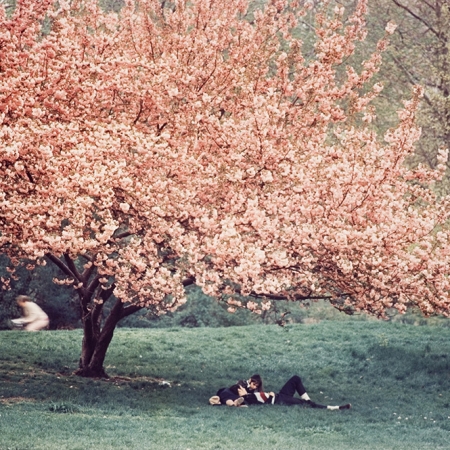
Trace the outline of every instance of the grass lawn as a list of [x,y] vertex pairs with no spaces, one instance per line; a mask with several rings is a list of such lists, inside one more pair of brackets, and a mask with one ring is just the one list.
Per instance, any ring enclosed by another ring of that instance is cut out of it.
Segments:
[[[85,379],[71,375],[77,364],[82,336],[81,330],[28,333],[17,331],[0,331],[0,450],[77,449],[259,449],[450,449],[450,327],[418,326],[374,321],[342,322],[324,321],[316,324],[291,325],[284,328],[276,326],[253,326],[222,328],[118,329],[107,355],[106,368],[111,378],[107,380]],[[293,406],[253,406],[246,409],[208,406],[208,399],[220,387],[229,385],[254,373],[261,373],[267,390],[278,390],[293,373],[301,376],[311,398],[320,403],[337,404],[352,402],[353,408],[347,411],[316,410]]]

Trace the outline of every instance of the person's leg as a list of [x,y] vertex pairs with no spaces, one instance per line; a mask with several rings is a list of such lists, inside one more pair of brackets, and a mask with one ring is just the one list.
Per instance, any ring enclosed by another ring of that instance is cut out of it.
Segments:
[[25,328],[26,331],[38,331],[48,326],[49,321],[47,320],[41,319],[28,323],[27,326]]
[[308,401],[305,401],[306,405],[307,405],[312,408],[323,409],[328,409],[328,406],[326,405],[319,404],[314,402],[310,400],[306,400]]
[[214,406],[219,405],[221,405],[220,399],[221,398],[217,395],[210,397],[209,402],[209,404]]
[[289,396],[293,397],[295,395],[296,391],[303,400],[309,400],[309,395],[306,399],[305,396],[307,396],[305,387],[303,385],[302,381],[300,377],[295,375],[288,380],[279,392],[281,394],[284,396]]
[[[316,403],[312,401],[308,395],[300,377],[296,375],[294,375],[287,381],[280,391],[277,397],[277,402],[288,405],[306,405],[315,408],[325,409],[327,406]],[[300,399],[294,397],[296,391],[300,397]]]
[[[312,401],[308,395],[300,377],[294,374],[285,384],[277,395],[274,403],[289,405],[303,405],[308,406],[313,408],[334,410],[349,409],[351,408],[351,404],[348,404],[340,406],[332,406],[319,404]],[[300,395],[300,399],[294,397],[296,391]]]
[[217,393],[219,394],[221,404],[224,404],[228,406],[239,406],[243,403],[244,399],[235,394],[229,389],[224,389]]
[[[245,401],[243,397],[239,397],[231,404],[229,404],[227,403],[228,406],[234,406],[236,407],[245,406],[247,405],[243,405],[244,401]],[[231,400],[227,401],[230,402],[230,401]]]
[[294,405],[307,405],[307,402],[303,400],[288,394],[284,394],[280,392],[276,395],[274,404],[278,404],[289,405],[289,406]]
[[276,396],[275,400],[275,404],[281,404],[290,406],[294,405],[307,406],[312,408],[321,409],[328,409],[332,410],[345,409],[350,409],[351,405],[349,404],[341,406],[331,406],[319,404],[314,402],[310,400],[304,400],[288,395],[287,395],[281,393]]

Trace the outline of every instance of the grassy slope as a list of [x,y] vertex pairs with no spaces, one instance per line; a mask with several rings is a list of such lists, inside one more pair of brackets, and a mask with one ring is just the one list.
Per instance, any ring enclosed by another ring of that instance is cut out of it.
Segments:
[[[292,326],[285,328],[274,326],[255,326],[228,328],[117,330],[107,358],[108,371],[113,378],[109,381],[83,379],[70,375],[76,366],[81,338],[80,331],[68,331],[29,333],[10,331],[0,333],[1,362],[0,377],[0,449],[158,449],[425,449],[450,448],[450,328],[406,325],[378,322],[322,322],[318,324]],[[349,411],[327,411],[285,406],[238,408],[210,407],[206,400],[216,389],[256,372],[262,375],[269,390],[277,390],[288,377],[295,373],[301,374],[311,397],[318,402],[334,404],[350,401],[354,407]],[[174,386],[165,388],[158,383],[167,379]]]

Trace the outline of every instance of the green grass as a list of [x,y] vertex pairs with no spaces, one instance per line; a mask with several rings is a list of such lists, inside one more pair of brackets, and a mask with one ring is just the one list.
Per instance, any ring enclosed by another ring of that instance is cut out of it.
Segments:
[[[71,375],[77,364],[82,336],[80,330],[31,333],[6,331],[0,333],[1,362],[0,377],[0,450],[77,449],[344,449],[425,449],[450,448],[450,328],[370,321],[330,322],[325,321],[316,324],[279,326],[253,326],[224,328],[118,329],[107,356],[106,365],[111,380],[84,379]],[[328,411],[286,406],[264,406],[245,408],[211,407],[206,402],[217,389],[256,372],[262,374],[267,390],[278,390],[287,378],[296,373],[301,375],[312,399],[318,402],[336,404],[349,401],[354,405],[350,411]],[[163,380],[171,382],[171,388],[160,384]]]

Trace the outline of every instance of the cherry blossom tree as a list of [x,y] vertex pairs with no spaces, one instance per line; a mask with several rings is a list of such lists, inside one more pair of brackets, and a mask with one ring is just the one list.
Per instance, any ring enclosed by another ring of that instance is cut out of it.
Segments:
[[[233,308],[244,307],[259,312],[270,307],[270,302],[281,298],[299,301],[324,297],[344,312],[367,311],[380,317],[392,306],[402,312],[409,306],[417,306],[426,314],[449,312],[449,257],[448,228],[449,198],[436,198],[431,185],[443,174],[447,153],[442,151],[437,169],[407,169],[402,163],[413,151],[419,132],[413,119],[420,95],[420,87],[399,113],[399,125],[381,137],[376,133],[376,115],[371,103],[383,87],[369,82],[379,68],[387,40],[382,38],[372,56],[359,68],[345,65],[365,36],[365,1],[361,1],[347,19],[338,3],[316,16],[316,43],[313,57],[302,54],[302,41],[293,35],[297,22],[308,10],[299,1],[271,0],[264,9],[249,12],[246,0],[205,0],[162,2],[155,0],[128,0],[120,12],[104,12],[93,0],[19,0],[11,18],[0,8],[0,107],[1,135],[0,247],[16,266],[26,258],[32,271],[36,264],[55,263],[65,276],[54,282],[72,285],[77,290],[83,315],[84,333],[79,372],[82,376],[105,376],[103,362],[118,320],[144,307],[159,315],[184,303],[184,285],[195,283]],[[106,319],[102,319],[107,301],[114,302]],[[241,296],[254,297],[243,303]],[[386,35],[395,27],[389,23]]]

